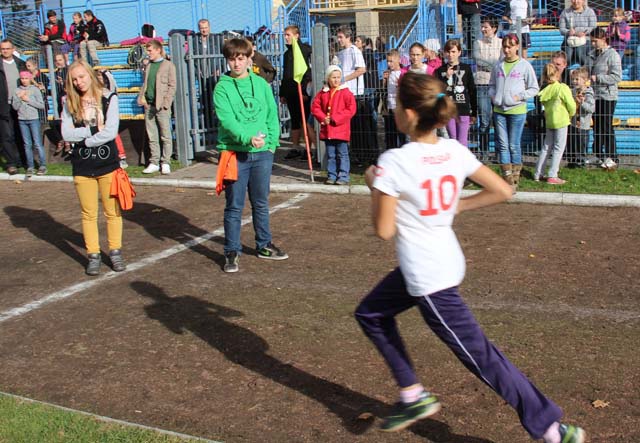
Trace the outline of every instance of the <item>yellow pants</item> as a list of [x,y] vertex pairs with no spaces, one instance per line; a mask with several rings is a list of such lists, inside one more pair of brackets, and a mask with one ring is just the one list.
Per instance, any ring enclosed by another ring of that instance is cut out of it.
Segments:
[[82,227],[86,248],[88,254],[100,253],[98,222],[98,193],[99,193],[107,223],[107,234],[109,250],[121,249],[122,243],[122,231],[123,227],[121,213],[118,200],[110,196],[110,190],[114,172],[98,177],[75,176],[74,179],[75,188],[80,202],[82,217]]

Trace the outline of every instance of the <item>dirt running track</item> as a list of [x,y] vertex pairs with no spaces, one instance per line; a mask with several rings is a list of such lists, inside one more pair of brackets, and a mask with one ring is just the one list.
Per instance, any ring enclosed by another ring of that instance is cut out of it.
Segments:
[[[516,414],[464,368],[424,326],[415,311],[404,314],[398,319],[422,381],[444,402],[441,413],[398,434],[384,434],[376,430],[377,418],[387,412],[397,393],[387,369],[351,316],[358,301],[395,263],[392,246],[371,236],[367,197],[313,195],[272,215],[273,239],[291,255],[290,261],[275,263],[253,257],[253,232],[250,224],[243,228],[244,253],[239,274],[223,274],[220,237],[133,271],[107,279],[72,296],[0,323],[0,390],[124,420],[230,442],[392,442],[521,443],[532,441],[520,427]],[[490,338],[548,395],[563,407],[569,420],[587,428],[590,442],[640,443],[640,352],[640,301],[637,287],[640,259],[638,210],[541,206],[510,204],[461,215],[455,226],[468,259],[468,272],[462,291]],[[3,182],[0,186],[0,313],[92,279],[83,275],[84,257],[78,204],[71,184]],[[130,264],[222,227],[223,200],[205,191],[140,186],[135,209],[126,215],[124,252]],[[274,194],[273,206],[294,195]],[[607,407],[593,407],[594,400],[607,401]]]

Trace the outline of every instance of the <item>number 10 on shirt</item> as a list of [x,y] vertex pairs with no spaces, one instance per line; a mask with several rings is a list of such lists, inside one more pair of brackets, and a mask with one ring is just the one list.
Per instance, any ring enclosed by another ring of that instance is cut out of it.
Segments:
[[[420,216],[430,216],[437,215],[441,210],[445,211],[449,210],[455,201],[457,196],[458,190],[456,179],[453,175],[446,175],[438,179],[433,180],[429,179],[421,183],[421,188],[426,190],[426,209],[420,210]],[[450,194],[445,194],[446,188],[450,188]]]

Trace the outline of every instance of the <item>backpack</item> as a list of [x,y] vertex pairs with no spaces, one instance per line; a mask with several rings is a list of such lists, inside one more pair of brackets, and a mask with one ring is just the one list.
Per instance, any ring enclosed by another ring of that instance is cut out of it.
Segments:
[[168,36],[170,37],[174,34],[180,34],[186,37],[194,34],[194,31],[187,29],[172,29],[168,32]]
[[142,69],[143,61],[146,57],[146,52],[142,44],[139,43],[130,48],[128,55],[127,60],[128,65],[133,68],[138,70]]
[[153,38],[155,37],[155,29],[153,25],[151,24],[144,24],[141,29],[141,35],[142,37]]
[[115,78],[111,72],[107,69],[101,69],[96,72],[102,77],[100,77],[102,81],[104,88],[108,89],[112,93],[117,93],[117,84]]

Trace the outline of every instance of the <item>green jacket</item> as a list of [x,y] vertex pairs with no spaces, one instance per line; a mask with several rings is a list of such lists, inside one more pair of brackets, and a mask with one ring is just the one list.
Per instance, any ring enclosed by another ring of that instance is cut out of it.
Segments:
[[576,104],[571,91],[569,87],[563,83],[559,82],[555,82],[547,85],[538,93],[541,102],[544,107],[546,127],[549,129],[557,129],[568,126],[571,121],[571,117],[576,113]]
[[[214,90],[214,98],[215,110],[219,123],[217,146],[219,150],[230,150],[240,152],[257,152],[269,150],[273,153],[279,145],[280,125],[277,105],[270,85],[263,78],[251,73],[246,78],[236,79],[227,74],[221,77]],[[251,139],[259,133],[266,134],[264,147],[256,150],[251,143]]]

